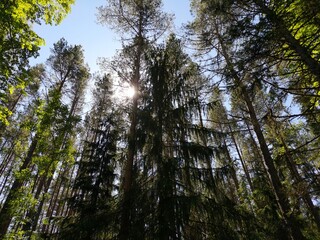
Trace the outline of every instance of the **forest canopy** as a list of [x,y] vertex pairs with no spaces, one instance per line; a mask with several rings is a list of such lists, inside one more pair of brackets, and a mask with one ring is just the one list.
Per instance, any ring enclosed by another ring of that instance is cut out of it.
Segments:
[[[32,29],[35,24],[60,24],[70,12],[75,1],[60,0],[50,1],[21,0],[17,1],[7,0],[0,4],[0,239],[112,239],[127,240],[131,239],[242,240],[285,240],[320,239],[320,105],[320,6],[316,0],[267,1],[259,0],[189,0],[192,18],[177,31],[174,26],[174,15],[164,11],[162,0],[105,0],[103,5],[96,9],[97,23],[116,32],[121,46],[112,58],[100,58],[101,72],[92,72],[86,62],[83,45],[69,43],[68,39],[62,38],[52,45],[50,55],[42,64],[30,64],[30,60],[40,54],[39,49],[46,41]],[[130,89],[131,93],[122,94],[123,89]]]

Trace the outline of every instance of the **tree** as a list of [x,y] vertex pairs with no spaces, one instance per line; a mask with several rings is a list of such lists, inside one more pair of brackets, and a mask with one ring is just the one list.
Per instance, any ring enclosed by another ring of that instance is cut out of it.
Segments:
[[[187,27],[190,43],[197,49],[194,55],[188,54],[183,41],[173,33],[165,37],[171,17],[161,11],[161,0],[110,0],[98,10],[98,18],[101,23],[109,26],[119,33],[123,47],[112,60],[102,62],[111,74],[97,75],[91,105],[86,114],[82,113],[86,83],[90,76],[80,46],[71,46],[63,39],[56,43],[46,65],[28,69],[28,56],[36,56],[38,43],[28,26],[44,18],[59,20],[60,13],[54,16],[43,0],[36,4],[32,1],[14,3],[6,1],[0,5],[10,7],[0,19],[6,24],[0,28],[5,40],[10,38],[5,26],[11,26],[15,37],[12,45],[4,45],[2,49],[4,62],[0,64],[0,74],[5,80],[0,101],[5,104],[0,111],[0,121],[9,125],[1,124],[0,159],[0,195],[2,207],[0,214],[0,236],[4,238],[97,239],[269,239],[319,239],[319,213],[319,115],[319,8],[314,0],[269,1],[255,0],[238,1],[198,0],[190,1],[196,18]],[[133,97],[117,97],[120,87],[135,89]],[[68,3],[56,0],[55,5],[68,10]],[[26,27],[24,31],[16,30],[22,25]]]
[[74,0],[70,1],[65,0],[51,1],[15,1],[9,0],[0,2],[0,55],[0,78],[1,82],[0,89],[0,99],[1,103],[0,112],[0,118],[1,124],[9,125],[7,118],[13,113],[6,105],[10,96],[14,93],[15,89],[23,89],[26,87],[28,76],[27,70],[28,64],[28,59],[31,57],[37,57],[39,47],[44,44],[44,40],[35,33],[32,28],[32,24],[40,24],[42,20],[47,24],[59,24],[62,20],[70,11]]
[[[12,204],[17,200],[21,200],[20,193],[25,183],[28,187],[33,180],[35,169],[40,179],[37,192],[34,197],[37,201],[46,181],[52,177],[58,162],[70,154],[66,151],[70,150],[68,144],[68,139],[72,136],[73,130],[77,122],[79,122],[79,117],[75,116],[77,103],[79,103],[79,91],[73,100],[70,108],[74,112],[69,112],[67,105],[62,103],[63,90],[68,81],[76,85],[81,86],[80,95],[86,85],[82,84],[89,78],[88,69],[84,65],[82,51],[80,46],[69,46],[65,40],[61,39],[54,47],[52,51],[53,55],[49,59],[49,64],[57,78],[50,79],[52,86],[49,92],[46,100],[42,100],[40,105],[37,110],[37,122],[34,130],[31,134],[31,140],[29,148],[12,184],[11,188],[0,213],[1,233],[2,237],[6,232],[11,220],[14,215]],[[32,221],[37,218],[34,212],[28,221]],[[29,224],[24,227],[28,228]]]
[[[235,54],[235,57],[231,58],[231,54],[239,52],[237,47],[241,48],[243,46],[250,45],[246,41],[246,35],[232,35],[232,22],[245,29],[245,33],[250,31],[250,23],[255,24],[251,19],[252,13],[248,12],[245,4],[239,7],[230,2],[224,3],[219,5],[216,1],[210,2],[203,1],[197,6],[194,1],[194,7],[198,16],[192,28],[199,34],[200,47],[216,51],[216,62],[223,63],[223,69],[217,67],[215,71],[225,77],[225,81],[233,87],[232,91],[238,93],[244,103],[246,113],[247,113],[259,144],[259,149],[263,157],[262,161],[266,169],[270,183],[273,192],[286,229],[288,230],[287,235],[294,239],[304,239],[302,232],[298,225],[295,214],[287,215],[293,211],[290,205],[288,196],[282,184],[273,159],[264,135],[262,129],[261,123],[258,118],[257,112],[253,102],[255,95],[255,85],[259,84],[259,80],[267,76],[263,75],[256,77],[258,72],[263,74],[262,69],[265,65],[257,56],[251,56],[249,60],[246,55]],[[199,24],[205,19],[210,23],[205,26]]]
[[118,144],[121,126],[121,114],[116,110],[111,98],[113,94],[111,88],[111,79],[109,75],[101,77],[97,77],[94,93],[94,102],[91,110],[86,119],[85,138],[83,138],[83,147],[81,157],[77,163],[78,167],[77,174],[73,188],[74,193],[71,197],[69,202],[72,215],[67,216],[63,222],[61,228],[60,236],[64,239],[100,239],[102,235],[110,237],[116,235],[115,227],[116,223],[116,210],[113,206],[116,200],[114,195],[117,190],[115,186],[117,159]]
[[[137,115],[138,111],[140,86],[142,80],[141,76],[143,56],[145,52],[147,45],[151,42],[155,41],[165,32],[168,27],[168,16],[161,12],[161,0],[154,1],[146,0],[138,0],[120,1],[110,0],[106,6],[99,8],[99,18],[100,22],[110,24],[113,28],[119,32],[125,33],[122,39],[125,51],[125,55],[131,62],[127,67],[132,71],[128,81],[132,88],[138,93],[133,96],[132,105],[130,112],[130,127],[128,135],[128,149],[126,162],[124,167],[122,180],[123,206],[119,239],[129,239],[133,230],[130,222],[132,211],[131,195],[134,180],[133,176],[134,160],[137,154],[137,148],[136,144],[137,138],[137,127],[139,120]],[[126,43],[124,39],[130,39]],[[122,77],[120,73],[119,77]]]
[[[226,152],[222,147],[221,132],[208,128],[198,119],[202,117],[201,109],[209,110],[205,103],[201,102],[199,95],[205,89],[200,85],[204,80],[199,71],[198,67],[183,50],[181,41],[177,39],[174,35],[170,35],[165,45],[150,49],[147,58],[147,68],[150,83],[146,84],[147,93],[144,98],[146,104],[143,113],[144,120],[141,127],[146,133],[143,153],[144,166],[143,171],[144,177],[142,182],[144,187],[142,194],[149,201],[144,204],[141,211],[145,211],[144,219],[149,219],[148,223],[141,223],[148,228],[143,229],[146,233],[140,237],[145,238],[178,239],[182,238],[191,239],[202,239],[206,237],[212,239],[221,239],[232,236],[236,238],[238,234],[232,230],[239,227],[245,231],[246,227],[241,226],[242,217],[234,207],[236,203],[232,201],[221,186],[227,176],[225,169],[229,168],[223,163],[219,166],[219,161]],[[146,235],[153,232],[153,235]]]

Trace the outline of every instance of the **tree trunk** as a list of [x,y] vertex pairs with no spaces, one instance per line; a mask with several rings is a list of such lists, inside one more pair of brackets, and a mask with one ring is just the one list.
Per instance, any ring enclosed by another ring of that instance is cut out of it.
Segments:
[[134,97],[132,110],[131,117],[131,124],[129,132],[128,145],[128,150],[127,159],[125,163],[124,171],[123,176],[124,174],[123,181],[123,198],[121,220],[120,230],[119,237],[120,240],[128,240],[131,226],[130,221],[130,216],[132,201],[131,191],[132,187],[133,177],[133,169],[134,159],[136,152],[136,134],[137,118],[137,114],[138,106],[137,108],[138,101],[137,97]]
[[251,121],[260,146],[261,151],[263,156],[264,162],[265,167],[278,204],[281,214],[284,220],[284,222],[288,229],[289,233],[293,239],[297,240],[304,239],[301,231],[295,220],[293,215],[291,214],[291,210],[288,199],[286,195],[278,175],[272,158],[270,153],[266,142],[256,115],[254,108],[247,92],[244,86],[241,86],[241,91],[247,106]]
[[229,126],[229,130],[230,132],[231,138],[236,149],[237,154],[239,158],[242,168],[244,172],[250,188],[250,191],[253,192],[254,190],[251,178],[249,173],[248,168],[242,157],[242,154],[240,149],[238,145],[233,132],[232,131],[231,126]]
[[[9,194],[4,203],[0,213],[0,238],[3,238],[6,233],[9,226],[12,218],[13,216],[10,206],[11,202],[16,198],[16,195],[19,190],[23,185],[24,181],[20,179],[15,179],[15,180],[10,190]],[[26,157],[21,167],[19,172],[23,172],[22,171],[27,169],[32,161],[33,155],[38,143],[37,136],[35,136],[30,146]]]
[[138,122],[138,104],[139,94],[141,58],[143,49],[144,40],[142,34],[142,16],[140,16],[139,32],[137,34],[137,50],[134,62],[134,72],[133,77],[131,83],[137,93],[133,97],[133,102],[131,114],[130,119],[130,126],[128,140],[128,148],[127,159],[125,164],[122,183],[123,197],[121,218],[120,227],[119,240],[128,240],[129,238],[131,226],[130,221],[131,216],[132,196],[131,197],[133,178],[133,172],[134,160],[136,153],[136,140],[137,138],[136,129]]
[[[285,158],[286,164],[289,170],[292,177],[295,181],[295,184],[299,184],[304,182],[303,178],[300,175],[296,167],[296,165],[293,159],[289,149],[284,139],[283,133],[282,132],[277,125],[277,123],[273,118],[273,116],[268,116],[268,121],[270,125],[274,130],[275,131],[275,135],[279,137],[280,141],[283,146],[285,150]],[[310,195],[309,194],[308,188],[309,187],[305,186],[306,189],[303,189],[302,198],[309,210],[309,211],[313,217],[318,229],[319,231],[320,229],[320,217],[318,212],[313,203]]]
[[254,108],[248,92],[241,79],[236,71],[221,37],[218,30],[218,26],[216,24],[216,32],[221,49],[221,53],[224,57],[228,68],[234,80],[234,84],[239,87],[244,101],[246,105],[254,131],[258,140],[263,157],[263,163],[267,171],[267,174],[270,181],[271,186],[275,195],[278,206],[285,225],[287,228],[288,234],[292,239],[296,240],[300,240],[305,239],[302,233],[299,225],[297,224],[294,216],[291,212],[290,204],[282,185],[274,164],[274,162],[270,153],[266,142]]
[[316,77],[319,82],[320,80],[320,62],[312,57],[311,52],[304,46],[300,44],[299,40],[296,39],[288,29],[287,27],[281,18],[271,9],[267,6],[260,0],[255,0],[255,2],[260,8],[262,13],[266,15],[266,16],[274,26],[279,34],[280,37],[285,39],[286,43],[288,44],[291,49],[297,53],[301,60],[309,69],[312,74]]

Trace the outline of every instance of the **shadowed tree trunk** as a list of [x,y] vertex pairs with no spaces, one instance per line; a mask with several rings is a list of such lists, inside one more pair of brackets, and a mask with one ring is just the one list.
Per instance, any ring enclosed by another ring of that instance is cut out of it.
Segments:
[[[5,202],[4,203],[0,213],[0,238],[3,238],[6,233],[11,221],[11,220],[13,216],[11,208],[10,210],[10,205],[12,201],[16,198],[16,195],[24,183],[24,179],[15,179],[8,195]],[[20,172],[26,170],[29,166],[32,160],[33,155],[36,149],[38,142],[37,137],[36,135],[33,139],[28,151],[27,155],[21,167],[20,168]]]
[[281,216],[288,231],[287,235],[296,240],[300,240],[305,239],[301,231],[300,227],[297,223],[294,214],[291,214],[292,209],[291,209],[288,198],[282,185],[275,166],[274,161],[269,150],[259,122],[256,115],[255,109],[249,95],[248,91],[244,85],[243,81],[247,80],[245,75],[241,80],[238,74],[234,68],[234,65],[229,55],[226,47],[219,32],[219,27],[215,21],[215,34],[217,38],[220,49],[220,52],[224,58],[226,62],[226,66],[230,73],[233,79],[235,85],[239,88],[242,95],[243,101],[245,102],[250,119],[252,125],[258,141],[261,152],[263,156],[263,163],[266,169],[270,182],[272,188],[278,205]]

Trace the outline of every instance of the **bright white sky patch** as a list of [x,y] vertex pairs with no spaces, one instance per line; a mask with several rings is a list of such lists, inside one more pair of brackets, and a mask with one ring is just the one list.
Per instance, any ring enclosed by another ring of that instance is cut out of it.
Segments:
[[124,91],[125,95],[130,98],[133,98],[134,94],[135,96],[136,91],[134,87],[130,87],[126,89],[124,89]]
[[136,93],[136,91],[134,87],[129,85],[128,83],[125,83],[121,86],[117,84],[114,85],[114,97],[120,100],[131,99]]

